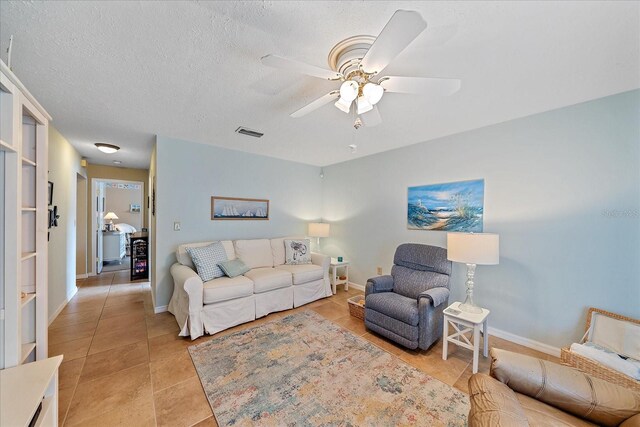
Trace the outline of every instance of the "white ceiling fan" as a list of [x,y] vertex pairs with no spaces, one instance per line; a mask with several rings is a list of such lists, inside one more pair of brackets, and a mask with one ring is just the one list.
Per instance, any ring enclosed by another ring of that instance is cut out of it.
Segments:
[[294,60],[271,54],[261,57],[262,64],[272,67],[295,71],[312,76],[334,81],[342,81],[341,86],[291,114],[295,118],[301,117],[335,100],[335,107],[348,114],[354,105],[356,117],[354,126],[357,130],[361,125],[374,126],[382,121],[376,106],[386,92],[437,95],[442,96],[451,95],[460,89],[461,83],[459,79],[389,76],[377,77],[380,72],[421,33],[426,29],[427,23],[417,11],[397,10],[377,37],[363,35],[350,37],[336,44],[329,53],[328,60],[331,70],[318,67]]

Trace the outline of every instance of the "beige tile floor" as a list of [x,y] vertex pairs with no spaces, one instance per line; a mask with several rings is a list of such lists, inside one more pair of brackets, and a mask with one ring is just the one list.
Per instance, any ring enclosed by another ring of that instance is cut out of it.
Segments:
[[[60,369],[60,390],[59,413],[60,425],[113,426],[119,425],[136,426],[215,426],[216,424],[187,350],[188,346],[208,340],[213,337],[202,337],[194,341],[178,337],[178,325],[170,313],[153,314],[149,283],[129,282],[127,271],[100,274],[102,275],[78,281],[78,292],[52,324],[49,331],[50,356],[64,354],[64,360]],[[349,315],[347,298],[360,292],[352,289],[347,292],[341,288],[336,295],[293,310],[274,314],[220,333],[215,336],[227,334],[290,314],[297,310],[310,309],[360,336],[432,376],[465,392],[471,372],[472,351],[451,345],[447,362],[442,360],[442,346],[440,341],[427,351],[410,351],[366,330],[362,321]],[[490,345],[553,360],[552,357],[501,339],[490,337]],[[480,357],[480,372],[488,372],[490,360]]]

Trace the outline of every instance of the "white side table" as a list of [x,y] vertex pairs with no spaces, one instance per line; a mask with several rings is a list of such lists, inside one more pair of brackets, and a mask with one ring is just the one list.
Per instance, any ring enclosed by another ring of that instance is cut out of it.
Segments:
[[[446,360],[448,356],[448,343],[450,342],[473,351],[473,374],[477,373],[478,369],[478,362],[480,338],[480,331],[482,328],[483,340],[483,356],[488,357],[488,344],[487,321],[490,311],[486,309],[482,309],[482,313],[470,313],[459,310],[460,302],[454,302],[443,311],[444,316],[443,329],[443,360]],[[472,336],[473,342],[464,334],[472,331]],[[454,332],[449,336],[449,324],[454,328]]]
[[[335,258],[331,258],[330,267],[330,280],[333,294],[336,294],[337,290],[337,285],[345,284],[345,290],[348,290],[349,280],[349,261],[344,260],[340,262]],[[342,271],[344,277],[345,275],[345,280],[340,280],[340,276],[339,271]]]

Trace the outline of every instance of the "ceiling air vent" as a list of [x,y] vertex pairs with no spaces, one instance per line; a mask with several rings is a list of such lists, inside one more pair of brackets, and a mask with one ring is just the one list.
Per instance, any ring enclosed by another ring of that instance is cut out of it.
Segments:
[[241,126],[236,129],[235,132],[241,134],[253,137],[259,138],[263,136],[264,134],[260,132],[246,128]]

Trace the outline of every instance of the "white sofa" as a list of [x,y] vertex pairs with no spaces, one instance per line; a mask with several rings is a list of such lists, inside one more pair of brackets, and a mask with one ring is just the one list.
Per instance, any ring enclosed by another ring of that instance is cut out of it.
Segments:
[[190,256],[186,251],[187,247],[199,247],[208,245],[214,242],[191,243],[180,245],[176,250],[177,263],[173,264],[170,270],[174,281],[174,291],[168,309],[175,317],[181,329],[179,336],[190,336],[192,340],[206,333],[213,334],[239,324],[251,321],[270,313],[298,307],[316,300],[332,295],[328,272],[330,257],[315,253],[311,254],[312,264],[292,265],[285,265],[285,254],[284,237],[274,239],[228,240],[219,242],[224,246],[229,261],[238,258],[251,269],[243,275],[232,278],[226,276],[203,282],[196,272]]

